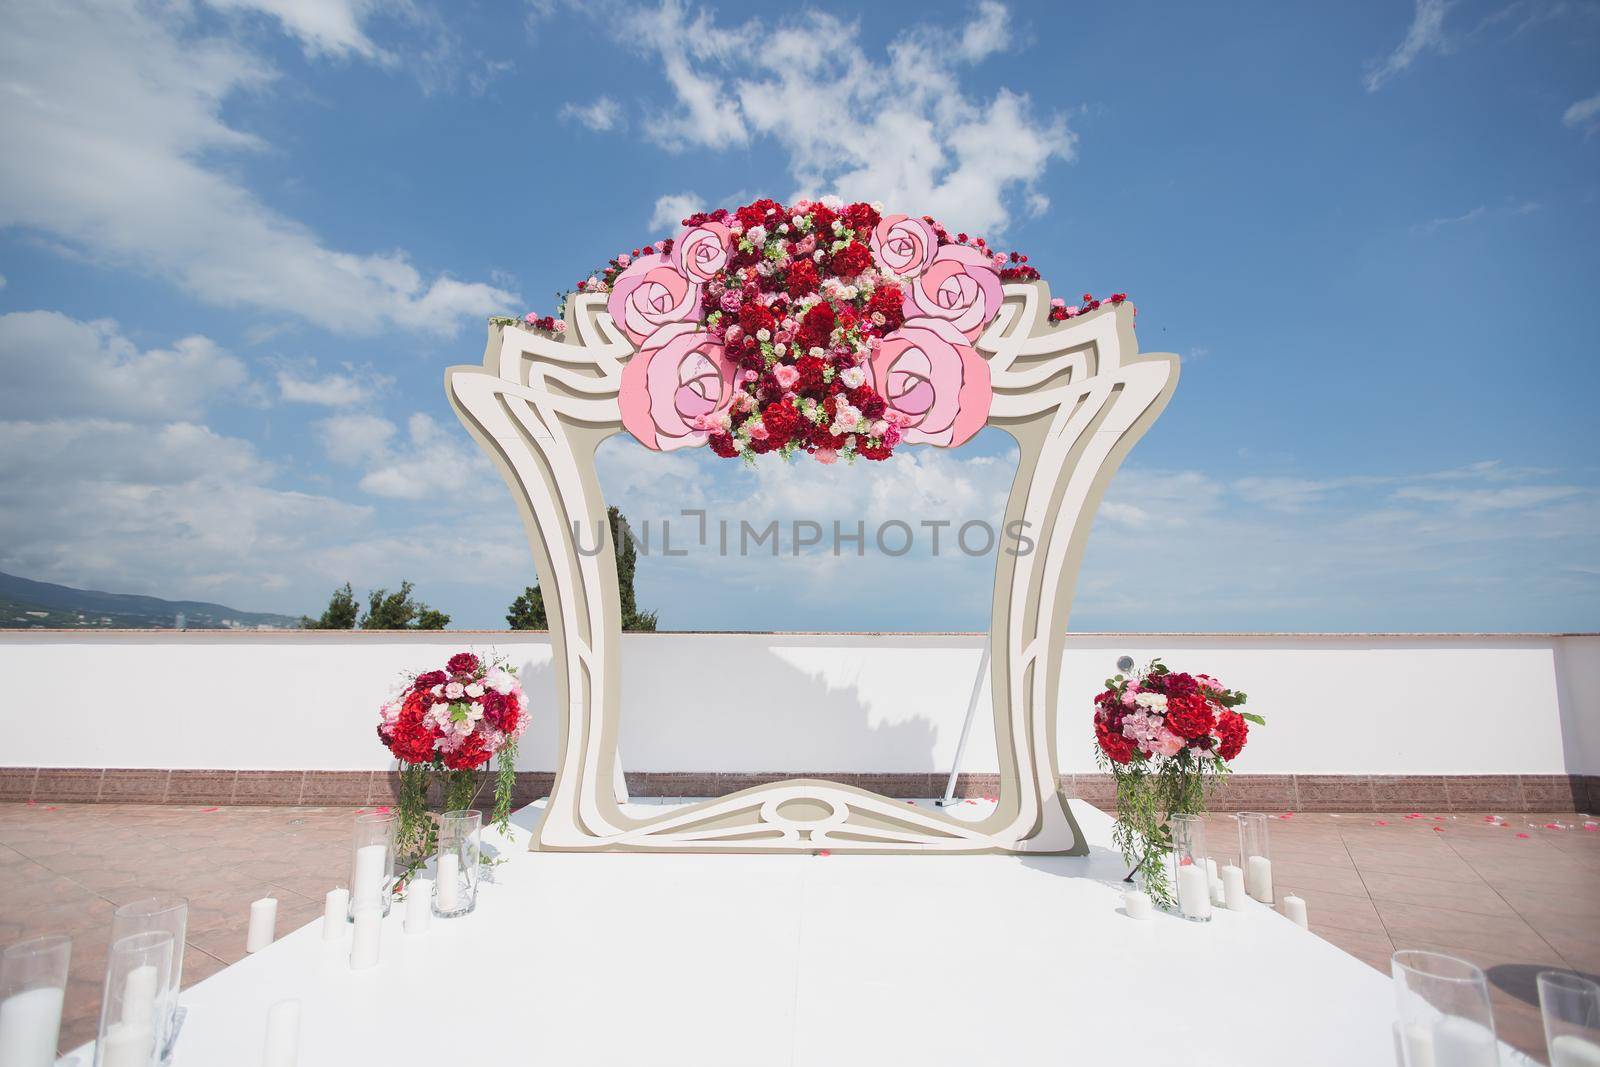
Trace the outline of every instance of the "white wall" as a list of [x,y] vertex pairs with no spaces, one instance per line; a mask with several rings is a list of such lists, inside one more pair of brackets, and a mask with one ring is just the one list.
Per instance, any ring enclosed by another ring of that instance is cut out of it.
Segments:
[[[499,633],[442,634],[121,632],[104,633],[0,632],[0,766],[378,769],[390,764],[375,735],[376,709],[402,671],[430,669],[461,648],[499,648],[521,668],[536,716],[523,745],[522,769],[550,769],[555,751],[549,641],[542,635]],[[1068,773],[1093,771],[1089,702],[1122,653],[1142,662],[1159,653],[1175,668],[1211,673],[1250,694],[1249,709],[1269,717],[1235,767],[1240,773],[1493,774],[1600,773],[1600,636],[1511,636],[1075,635],[1067,642],[1060,725],[1061,769]],[[654,771],[944,771],[953,756],[983,642],[982,635],[627,634],[624,643],[622,755],[628,769]],[[986,685],[965,769],[992,772],[995,764]]]

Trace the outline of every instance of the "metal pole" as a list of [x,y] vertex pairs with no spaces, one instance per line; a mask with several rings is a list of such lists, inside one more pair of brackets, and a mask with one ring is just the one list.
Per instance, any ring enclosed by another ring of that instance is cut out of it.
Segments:
[[955,802],[955,792],[958,775],[977,709],[984,680],[987,675],[991,656],[990,638],[986,635],[982,650],[979,667],[974,680],[964,723],[943,797],[935,801],[937,806],[949,806]]

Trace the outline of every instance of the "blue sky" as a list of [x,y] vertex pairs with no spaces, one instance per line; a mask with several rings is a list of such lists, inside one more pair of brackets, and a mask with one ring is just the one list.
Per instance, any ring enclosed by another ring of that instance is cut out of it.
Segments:
[[[453,419],[440,387],[443,366],[480,360],[487,315],[553,308],[553,296],[614,252],[663,235],[687,208],[833,191],[940,218],[1029,253],[1059,295],[1126,290],[1138,305],[1141,346],[1184,357],[1177,397],[1119,474],[1093,532],[1072,622],[1078,630],[1593,630],[1600,626],[1600,438],[1591,409],[1600,373],[1600,5],[1526,0],[1280,6],[946,4],[726,6],[218,0],[160,4],[4,2],[0,52],[7,103],[0,111],[0,354],[0,569],[46,580],[297,613],[318,610],[334,585],[392,586],[405,576],[461,626],[494,626],[533,570],[507,490]],[[642,559],[638,591],[668,629],[983,629],[993,559],[864,556]],[[881,520],[998,517],[1010,474],[1007,440],[990,430],[961,450],[906,449],[881,466],[744,469],[701,452],[657,457],[617,438],[600,455],[607,492],[638,521],[701,506],[727,518]]]

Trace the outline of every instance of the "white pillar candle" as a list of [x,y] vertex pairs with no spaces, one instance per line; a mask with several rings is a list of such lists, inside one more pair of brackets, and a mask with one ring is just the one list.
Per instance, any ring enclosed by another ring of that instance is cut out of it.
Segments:
[[154,1016],[157,991],[157,967],[147,964],[134,967],[125,976],[120,1018],[125,1023],[135,1026],[150,1026]]
[[359,907],[355,913],[350,962],[351,968],[355,970],[371,968],[378,963],[383,915],[380,906]]
[[269,946],[274,941],[276,915],[278,903],[275,898],[265,897],[251,903],[246,950],[250,953],[255,953]]
[[404,919],[404,932],[409,935],[425,933],[428,929],[431,919],[433,882],[426,879],[413,879],[406,889],[406,903]]
[[1574,1034],[1562,1034],[1555,1037],[1550,1043],[1549,1048],[1553,1067],[1600,1067],[1600,1045]]
[[1148,920],[1154,915],[1150,898],[1144,891],[1137,889],[1130,889],[1123,893],[1123,905],[1125,913],[1128,917],[1139,920]]
[[1257,855],[1248,858],[1246,882],[1249,896],[1258,901],[1269,904],[1273,902],[1271,863],[1266,857]]
[[389,851],[386,844],[365,845],[356,850],[356,863],[351,893],[355,909],[371,906],[382,906],[382,895],[388,872]]
[[99,1067],[149,1067],[155,1054],[155,1032],[148,1022],[142,1025],[124,1022],[115,1022],[108,1027],[99,1054]]
[[1215,877],[1210,880],[1209,885],[1210,896],[1212,905],[1219,908],[1225,906],[1225,888],[1220,877]]
[[349,916],[350,892],[342,886],[331,890],[326,894],[322,933],[324,940],[340,940],[345,935]]
[[1217,880],[1219,868],[1215,860],[1208,857],[1205,861],[1207,870],[1208,880]]
[[1196,919],[1209,918],[1211,913],[1208,884],[1205,867],[1191,864],[1178,867],[1178,893],[1180,910],[1185,917]]
[[298,1052],[301,1002],[295,998],[274,1003],[268,1011],[265,1042],[262,1060],[263,1067],[295,1067],[298,1059]]
[[447,853],[438,857],[437,869],[436,894],[438,909],[445,914],[454,911],[458,906],[458,887],[460,870],[459,857],[453,853]]
[[1283,898],[1283,912],[1285,916],[1297,925],[1304,929],[1309,929],[1307,906],[1303,899],[1290,893]]
[[1230,864],[1221,868],[1220,874],[1223,885],[1225,906],[1230,910],[1239,911],[1245,910],[1245,903],[1247,896],[1243,869]]
[[0,1063],[12,1067],[54,1067],[64,993],[61,988],[38,988],[17,993],[0,1002]]

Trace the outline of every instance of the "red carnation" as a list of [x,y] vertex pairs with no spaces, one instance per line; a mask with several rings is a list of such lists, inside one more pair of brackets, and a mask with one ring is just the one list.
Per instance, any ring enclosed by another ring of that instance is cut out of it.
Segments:
[[799,259],[788,268],[786,287],[789,295],[796,298],[817,292],[820,286],[820,278],[814,263],[809,259]]
[[866,309],[868,316],[881,315],[884,321],[879,331],[886,334],[899,328],[904,323],[904,294],[898,285],[883,285],[874,290]]
[[822,302],[812,307],[806,314],[801,323],[798,337],[801,349],[807,351],[815,347],[827,348],[831,342],[831,335],[836,325],[836,316],[830,304]]
[[772,313],[765,307],[757,303],[746,303],[741,306],[739,313],[739,324],[746,333],[753,336],[763,329],[770,331],[774,330],[776,324]]
[[419,690],[430,690],[433,686],[446,684],[448,677],[445,672],[436,670],[418,675],[413,684],[413,688]]
[[708,442],[713,454],[723,458],[733,458],[737,453],[732,436],[726,432],[717,432],[709,435]]
[[453,674],[471,674],[478,671],[480,662],[477,656],[468,652],[463,652],[452,656],[447,663],[447,670]]
[[875,445],[871,443],[869,439],[858,436],[856,451],[858,455],[867,460],[876,461],[886,460],[892,453],[892,446],[882,441]]
[[824,386],[823,373],[826,365],[821,358],[805,354],[797,360],[795,365],[800,375],[797,383],[798,391],[802,393],[813,394],[820,392]]
[[1217,753],[1223,760],[1231,760],[1239,754],[1247,741],[1248,723],[1241,715],[1230,710],[1224,710],[1217,718],[1215,733],[1219,741]]
[[468,735],[456,749],[443,755],[443,761],[446,767],[452,770],[474,769],[487,763],[492,754],[487,747],[481,733],[475,732]]
[[1110,726],[1097,715],[1095,721],[1095,730],[1098,744],[1107,757],[1117,764],[1126,764],[1131,763],[1136,750],[1132,741]]
[[801,418],[791,405],[780,401],[767,405],[762,414],[762,422],[768,432],[770,442],[776,446],[780,446],[792,438],[800,427]]
[[1169,729],[1183,738],[1191,740],[1209,735],[1214,724],[1214,715],[1209,702],[1197,694],[1180,696],[1169,696],[1166,715],[1166,724]]
[[813,224],[813,232],[819,235],[819,241],[831,240],[833,223],[837,220],[837,216],[831,209],[819,204],[813,207],[810,213],[810,218]]
[[836,276],[847,279],[855,277],[872,265],[872,258],[870,250],[859,242],[852,242],[843,249],[835,253],[830,260],[830,268]]
[[859,233],[863,231],[869,231],[876,227],[880,219],[880,214],[869,204],[862,202],[858,202],[849,205],[844,212],[844,218],[847,225]]

